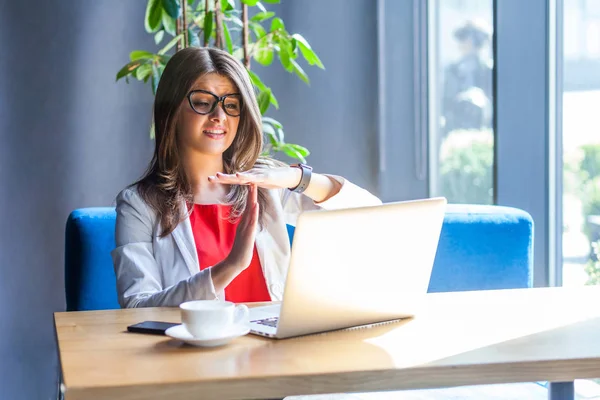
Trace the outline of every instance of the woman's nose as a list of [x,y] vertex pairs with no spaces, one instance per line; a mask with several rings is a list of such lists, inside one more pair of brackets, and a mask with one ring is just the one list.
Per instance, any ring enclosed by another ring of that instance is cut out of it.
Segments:
[[210,116],[210,120],[216,122],[223,122],[227,117],[227,116],[222,107],[221,104],[217,104],[217,106],[213,111]]

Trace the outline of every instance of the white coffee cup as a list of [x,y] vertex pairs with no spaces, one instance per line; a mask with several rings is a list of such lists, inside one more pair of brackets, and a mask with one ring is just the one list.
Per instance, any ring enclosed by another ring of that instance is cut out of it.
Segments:
[[249,313],[248,307],[244,305],[237,305],[231,302],[214,300],[198,300],[182,303],[180,306],[182,323],[187,331],[194,337],[218,337],[228,331],[229,329],[238,324],[248,323]]

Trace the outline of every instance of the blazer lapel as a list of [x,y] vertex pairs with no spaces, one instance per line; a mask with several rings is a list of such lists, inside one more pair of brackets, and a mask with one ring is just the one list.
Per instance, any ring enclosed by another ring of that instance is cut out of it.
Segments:
[[199,262],[191,225],[189,217],[187,217],[180,223],[179,223],[172,233],[174,239],[181,253],[191,275],[193,275],[199,272]]

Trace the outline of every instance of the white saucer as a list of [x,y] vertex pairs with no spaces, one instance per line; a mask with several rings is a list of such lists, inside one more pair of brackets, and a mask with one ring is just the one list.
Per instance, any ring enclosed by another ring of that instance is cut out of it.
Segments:
[[167,329],[165,334],[170,337],[184,342],[192,346],[205,347],[213,347],[225,345],[235,338],[249,334],[250,329],[247,325],[241,324],[240,325],[236,325],[229,329],[221,335],[208,337],[194,337],[187,331],[183,325],[178,325]]

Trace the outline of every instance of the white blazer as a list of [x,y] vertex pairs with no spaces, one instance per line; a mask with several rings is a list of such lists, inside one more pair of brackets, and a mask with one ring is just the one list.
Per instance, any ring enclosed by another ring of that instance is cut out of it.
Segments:
[[[200,271],[197,252],[189,218],[181,222],[172,233],[162,238],[158,237],[161,231],[155,214],[137,193],[136,186],[124,190],[117,196],[116,247],[111,253],[115,270],[119,303],[123,308],[140,307],[177,306],[185,301],[207,299],[224,299],[224,291],[216,292],[211,276],[211,268]],[[268,190],[271,213],[265,213],[264,229],[257,232],[255,245],[271,299],[275,301],[281,300],[290,257],[290,245],[286,224],[295,225],[298,215],[305,210],[347,208],[381,204],[380,200],[365,190],[340,177],[329,175],[341,183],[341,188],[338,194],[323,202],[317,204],[305,195],[295,193],[286,189]]]

